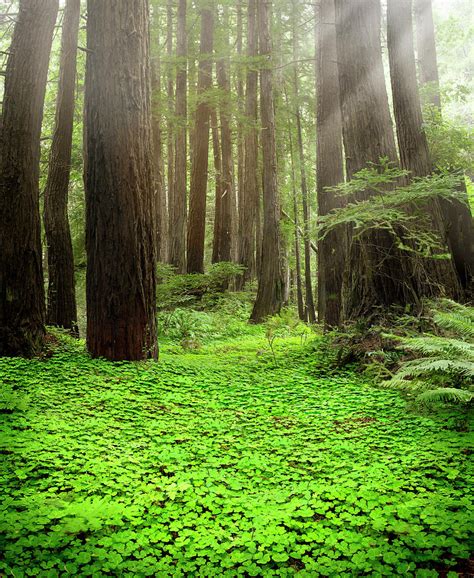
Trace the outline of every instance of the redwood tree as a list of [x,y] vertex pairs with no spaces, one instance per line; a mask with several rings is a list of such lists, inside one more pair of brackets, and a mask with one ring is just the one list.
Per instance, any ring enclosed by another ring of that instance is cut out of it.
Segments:
[[40,229],[39,184],[40,137],[49,58],[58,8],[58,0],[21,0],[7,62],[0,136],[0,355],[32,355],[43,345],[45,310]]
[[[342,205],[342,198],[327,190],[327,187],[334,187],[344,180],[342,137],[342,123],[340,103],[336,40],[334,0],[321,0],[318,14],[316,14],[317,30],[316,64],[317,126],[317,190],[319,215],[325,215]],[[345,254],[345,230],[341,228],[328,233],[325,238],[318,240],[318,320],[329,326],[339,325],[341,309],[341,294]]]
[[213,6],[207,2],[201,13],[200,57],[198,75],[198,103],[195,118],[193,152],[191,174],[189,211],[187,241],[187,273],[202,273],[204,269],[204,254],[208,165],[210,116],[210,108],[207,93],[212,83],[212,58],[214,23]]
[[432,0],[414,0],[414,10],[416,26],[417,45],[418,55],[418,63],[421,83],[427,91],[427,101],[439,109],[441,105],[439,86],[439,78],[433,16],[432,5]]
[[85,103],[86,127],[86,168],[85,175],[86,197],[87,299],[87,345],[91,354],[113,360],[138,360],[157,355],[155,315],[155,227],[153,193],[153,170],[149,58],[149,5],[147,0],[134,0],[133,5],[127,0],[88,0],[86,84]]
[[48,277],[47,324],[63,327],[77,333],[77,314],[75,294],[74,265],[73,252],[68,216],[68,192],[71,164],[72,142],[75,104],[75,91],[77,47],[81,5],[80,0],[68,0],[65,7],[62,31],[60,72],[56,111],[56,117],[50,157],[48,178],[44,194],[44,222],[47,245]]
[[176,88],[175,107],[176,131],[174,152],[175,156],[174,163],[174,180],[172,202],[169,209],[170,219],[169,237],[170,241],[170,262],[177,267],[178,273],[184,273],[186,266],[186,235],[187,171],[187,131],[186,127],[187,115],[187,33],[186,26],[187,0],[179,0],[177,18],[177,35],[176,52],[178,60],[176,79]]
[[241,194],[241,201],[239,209],[239,263],[246,267],[242,276],[238,277],[237,284],[240,289],[246,282],[255,275],[256,263],[255,259],[256,249],[256,223],[259,199],[258,194],[259,189],[258,182],[257,122],[258,108],[257,92],[258,84],[258,72],[254,62],[257,56],[258,42],[257,19],[257,0],[248,0],[247,19],[247,57],[249,61],[246,78],[244,141],[244,159],[243,180]]
[[257,295],[251,316],[251,322],[261,322],[268,316],[276,314],[281,310],[283,296],[282,289],[283,283],[281,261],[281,245],[279,225],[280,211],[277,183],[276,143],[275,130],[275,117],[273,95],[273,75],[271,58],[272,52],[271,21],[270,14],[272,1],[260,1],[258,5],[257,13],[258,25],[259,53],[264,61],[260,73],[261,90],[260,95],[260,103],[262,130],[263,168],[263,228],[261,258],[258,265],[259,279]]

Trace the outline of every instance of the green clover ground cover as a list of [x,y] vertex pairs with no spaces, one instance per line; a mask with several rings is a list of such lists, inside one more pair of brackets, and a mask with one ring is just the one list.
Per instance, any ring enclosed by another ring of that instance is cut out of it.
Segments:
[[255,355],[265,342],[254,335],[237,342],[221,343],[190,354],[166,347],[159,364],[112,363],[88,358],[82,344],[61,346],[51,358],[42,360],[0,359],[0,378],[11,401],[1,416],[2,477],[0,574],[16,576],[264,576],[439,576],[438,569],[453,566],[456,560],[469,558],[472,548],[473,518],[471,434],[454,429],[448,417],[423,416],[408,411],[399,393],[374,389],[352,374],[328,375],[317,352],[302,353],[298,339],[288,339],[278,346],[276,367],[270,355]]

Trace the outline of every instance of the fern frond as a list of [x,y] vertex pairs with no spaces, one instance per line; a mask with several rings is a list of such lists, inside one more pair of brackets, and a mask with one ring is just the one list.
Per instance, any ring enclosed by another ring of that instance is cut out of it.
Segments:
[[434,336],[399,338],[400,343],[399,348],[421,353],[427,356],[439,356],[454,360],[458,359],[470,361],[474,362],[474,344],[457,339]]
[[469,391],[452,388],[439,388],[427,391],[419,395],[416,400],[427,404],[437,402],[466,403],[469,403],[474,400],[474,393]]
[[403,377],[415,377],[427,374],[446,373],[465,378],[474,378],[474,363],[469,361],[456,360],[450,359],[426,358],[421,358],[408,361],[404,364],[397,374]]
[[433,318],[436,324],[443,329],[454,332],[457,335],[465,339],[474,339],[474,323],[470,318],[459,312],[439,312],[439,311],[434,314]]

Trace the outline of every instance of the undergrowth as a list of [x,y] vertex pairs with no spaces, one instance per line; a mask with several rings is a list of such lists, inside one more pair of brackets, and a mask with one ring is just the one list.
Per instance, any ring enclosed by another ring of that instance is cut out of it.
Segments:
[[248,333],[227,340],[206,332],[198,349],[183,348],[179,337],[162,339],[161,362],[113,363],[88,357],[83,342],[58,334],[49,354],[40,359],[0,359],[0,377],[7,395],[1,417],[2,484],[4,491],[1,502],[0,574],[8,576],[191,576],[222,577],[247,576],[399,576],[434,577],[443,573],[454,578],[458,560],[467,560],[473,547],[472,436],[459,422],[459,408],[425,416],[409,411],[398,391],[376,389],[349,367],[329,371],[331,361],[321,347],[322,337],[310,335],[305,344],[294,328],[283,332],[273,341],[275,360],[269,349],[265,327],[248,326]]

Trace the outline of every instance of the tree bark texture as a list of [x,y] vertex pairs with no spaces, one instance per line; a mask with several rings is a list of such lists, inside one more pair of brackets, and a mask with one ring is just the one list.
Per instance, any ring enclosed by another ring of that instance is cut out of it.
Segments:
[[212,86],[212,61],[214,20],[213,7],[207,6],[200,11],[201,13],[200,58],[198,76],[198,103],[195,117],[194,144],[191,174],[190,197],[187,240],[187,273],[204,273],[204,267],[205,225],[206,215],[209,140],[210,110],[207,93]]
[[271,25],[271,1],[260,1],[257,10],[259,45],[259,52],[264,61],[260,73],[260,82],[261,86],[260,103],[262,130],[263,173],[263,228],[261,258],[259,265],[260,274],[256,299],[251,316],[251,322],[262,322],[266,317],[277,314],[281,309],[283,297],[282,261],[280,232],[279,227],[280,211],[277,182],[275,119],[273,96],[273,75],[271,58],[272,50]]
[[39,172],[41,128],[49,59],[53,34],[58,8],[58,0],[22,0],[19,5],[18,14],[7,61],[0,140],[0,355],[33,355],[41,348],[44,334],[45,310],[39,204]]
[[440,110],[441,102],[439,86],[439,78],[434,24],[432,6],[432,0],[414,0],[414,9],[417,41],[418,65],[421,85],[426,89],[426,102],[430,103]]
[[133,5],[127,0],[88,0],[88,27],[85,104],[86,124],[86,169],[85,174],[86,200],[87,298],[87,345],[91,354],[113,360],[138,360],[157,356],[155,309],[156,260],[151,113],[149,55],[149,4],[147,0],[134,0]]
[[73,251],[68,216],[68,194],[71,165],[72,143],[75,105],[75,92],[77,49],[80,15],[80,0],[68,0],[65,7],[62,31],[60,72],[56,110],[56,117],[50,157],[48,178],[44,194],[44,222],[47,246],[48,276],[47,323],[67,329],[78,334]]

